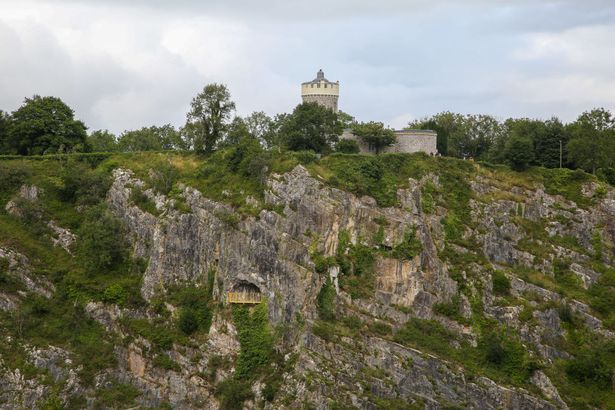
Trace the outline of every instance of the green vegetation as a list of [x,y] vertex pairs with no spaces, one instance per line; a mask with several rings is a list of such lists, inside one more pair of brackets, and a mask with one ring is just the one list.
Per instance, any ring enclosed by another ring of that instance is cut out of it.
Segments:
[[503,272],[499,271],[494,271],[492,274],[492,280],[493,292],[498,295],[503,296],[508,295],[510,292],[511,284],[510,280]]
[[328,276],[320,291],[317,298],[317,305],[320,318],[324,320],[331,320],[335,319],[335,297],[336,295],[334,286],[330,278]]
[[220,399],[221,409],[241,409],[245,400],[249,399],[253,396],[250,387],[253,381],[264,376],[266,384],[266,397],[268,401],[272,401],[279,387],[279,368],[274,370],[272,368],[279,359],[275,356],[274,345],[274,338],[268,320],[268,306],[266,300],[254,307],[236,305],[232,307],[233,320],[237,329],[240,345],[240,352],[235,367],[234,377],[227,379],[217,386],[216,394]]
[[393,129],[385,128],[383,122],[377,122],[372,121],[365,123],[357,123],[352,126],[352,133],[355,135],[378,154],[385,148],[392,145],[396,142],[396,136]]

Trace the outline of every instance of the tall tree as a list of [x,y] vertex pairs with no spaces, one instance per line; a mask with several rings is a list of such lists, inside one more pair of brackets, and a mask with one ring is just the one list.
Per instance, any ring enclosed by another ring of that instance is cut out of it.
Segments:
[[355,124],[351,128],[354,135],[355,135],[362,141],[370,147],[370,150],[374,150],[377,155],[385,148],[392,145],[396,142],[396,136],[393,130],[388,128],[385,128],[383,123],[371,121],[371,122]]
[[451,155],[448,151],[448,142],[453,134],[460,132],[465,118],[460,114],[449,112],[442,112],[432,116],[408,123],[408,128],[413,129],[434,130],[437,134],[437,150],[442,155]]
[[521,171],[527,169],[534,159],[533,143],[529,137],[517,135],[513,135],[507,142],[505,150],[505,158],[513,170]]
[[26,155],[75,151],[84,151],[87,134],[84,123],[74,118],[74,111],[60,99],[55,97],[41,97],[36,95],[31,98],[26,98],[23,105],[12,113],[8,131],[7,144],[9,150],[15,154]]
[[261,111],[259,112],[255,112],[244,118],[244,120],[247,130],[253,137],[257,138],[263,147],[270,148],[274,145],[275,139],[274,120],[265,113]]
[[319,153],[327,153],[331,151],[332,145],[337,141],[343,130],[342,126],[338,119],[337,114],[331,110],[316,103],[303,103],[298,105],[290,116],[283,118],[280,129],[281,138],[283,138],[288,149],[297,151],[304,150],[312,150]]
[[206,85],[200,93],[195,96],[191,103],[191,108],[187,115],[186,134],[191,140],[191,145],[194,150],[199,153],[212,152],[215,148],[217,142],[221,140],[227,128],[230,117],[235,108],[235,104],[231,99],[230,93],[225,85],[213,83]]
[[615,119],[610,112],[601,108],[582,113],[577,120],[568,126],[571,137],[567,145],[568,155],[569,160],[575,165],[589,172],[595,173],[597,169],[611,167],[615,166]]

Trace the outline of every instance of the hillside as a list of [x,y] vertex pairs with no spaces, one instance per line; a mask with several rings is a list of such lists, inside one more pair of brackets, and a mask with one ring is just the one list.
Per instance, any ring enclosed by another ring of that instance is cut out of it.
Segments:
[[[331,155],[320,159],[310,153],[252,154],[237,148],[224,149],[206,157],[175,153],[96,154],[1,159],[0,173],[0,409],[160,408],[414,409],[423,408],[615,408],[613,377],[615,365],[615,189],[581,171],[536,168],[520,173],[501,166],[417,154]],[[228,304],[228,291],[260,292],[260,304]]]

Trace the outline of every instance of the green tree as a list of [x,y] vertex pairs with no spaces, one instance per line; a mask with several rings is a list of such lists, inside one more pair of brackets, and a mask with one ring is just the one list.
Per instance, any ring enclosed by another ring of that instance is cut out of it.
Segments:
[[281,137],[285,142],[287,148],[295,151],[312,150],[318,153],[327,153],[331,151],[331,146],[337,141],[343,130],[342,125],[339,121],[337,115],[331,110],[316,103],[303,103],[298,105],[290,116],[281,118],[282,122],[280,128]]
[[566,149],[569,138],[569,135],[561,121],[557,117],[552,117],[551,119],[544,122],[544,131],[533,137],[535,153],[535,164],[549,168],[556,168],[560,166],[560,143],[561,145],[561,151],[562,165],[566,164],[567,153]]
[[350,128],[355,124],[357,123],[355,118],[351,115],[340,110],[338,113],[338,117],[344,129],[349,128]]
[[388,128],[385,128],[383,123],[371,121],[369,122],[356,124],[352,126],[352,133],[369,146],[370,150],[374,150],[378,154],[385,148],[392,145],[396,142],[396,136],[393,130]]
[[78,233],[79,240],[78,245],[78,253],[86,268],[91,272],[105,273],[111,271],[120,266],[125,260],[127,256],[128,244],[125,238],[125,230],[120,220],[113,215],[107,208],[106,205],[102,204],[87,211]]
[[119,150],[118,143],[115,135],[111,133],[107,130],[97,130],[89,134],[87,138],[87,144],[89,151],[94,152],[114,152]]
[[570,134],[570,140],[567,145],[568,158],[573,165],[581,168],[589,172],[595,173],[597,169],[612,167],[615,165],[615,119],[610,112],[602,108],[585,112],[573,123],[568,126]]
[[507,142],[505,150],[505,157],[511,168],[517,171],[523,171],[530,165],[534,158],[533,145],[530,138],[516,135],[513,135]]
[[10,122],[10,118],[9,114],[4,112],[0,109],[0,154],[4,154],[7,153],[7,147],[8,131]]
[[191,108],[187,115],[186,130],[186,134],[190,139],[190,145],[197,153],[212,152],[219,140],[220,141],[228,127],[228,122],[232,113],[235,109],[235,104],[231,99],[230,93],[225,85],[213,83],[206,85],[202,91],[194,97],[191,103]]
[[437,150],[442,155],[451,155],[448,151],[448,142],[452,135],[460,132],[463,125],[464,119],[463,115],[450,112],[442,112],[430,117],[425,118],[408,123],[408,128],[413,129],[434,130],[437,134]]
[[156,126],[144,127],[138,130],[125,131],[121,134],[117,144],[120,150],[125,152],[154,151],[180,149],[184,149],[185,147],[179,132],[174,129],[175,128],[169,124],[160,127]]
[[259,112],[255,112],[244,118],[245,125],[249,134],[258,139],[262,146],[268,149],[272,147],[275,143],[275,127],[274,120],[261,111]]
[[85,123],[74,119],[74,111],[60,99],[55,97],[41,97],[36,95],[31,98],[26,98],[23,105],[12,113],[7,138],[7,146],[10,152],[22,155],[27,155],[75,151],[84,151],[87,136]]
[[355,154],[360,152],[360,148],[358,144],[355,140],[347,139],[340,139],[335,146],[335,151],[338,152],[349,154]]

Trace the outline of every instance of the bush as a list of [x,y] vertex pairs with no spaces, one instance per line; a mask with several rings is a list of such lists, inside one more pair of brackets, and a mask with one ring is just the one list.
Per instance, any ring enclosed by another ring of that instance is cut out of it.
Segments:
[[247,400],[253,398],[253,394],[251,390],[251,386],[249,382],[233,379],[235,378],[229,378],[219,384],[216,389],[216,394],[220,399],[220,410],[239,410],[243,409],[243,403]]
[[508,295],[510,293],[511,285],[510,279],[501,271],[496,271],[492,273],[492,278],[493,290],[495,294],[502,296]]
[[573,359],[567,362],[565,370],[568,377],[576,382],[585,383],[590,383],[602,389],[606,389],[610,387],[611,381],[611,369],[606,363],[599,348],[583,351]]
[[422,250],[422,243],[416,237],[416,229],[414,226],[411,230],[404,232],[404,237],[401,243],[397,244],[393,249],[392,254],[394,258],[402,260],[410,260],[419,254]]
[[129,245],[125,238],[125,230],[122,222],[109,211],[104,204],[89,209],[85,215],[84,220],[77,234],[80,239],[77,251],[81,260],[85,266],[91,273],[97,271],[103,273],[110,271],[117,268],[126,262],[128,253]]
[[343,138],[338,141],[335,146],[335,151],[340,153],[351,154],[356,154],[360,152],[360,148],[357,142],[353,140]]
[[178,325],[180,329],[184,334],[189,335],[193,334],[199,327],[197,319],[192,309],[188,308],[181,308],[178,320]]
[[434,320],[424,320],[416,318],[411,318],[394,336],[394,341],[398,343],[417,348],[429,350],[439,354],[450,355],[451,347],[449,341],[455,340],[454,334],[445,328],[438,322]]
[[336,293],[335,288],[330,278],[328,276],[326,280],[322,286],[320,291],[317,297],[317,304],[319,316],[321,319],[330,321],[335,319],[336,314],[335,311],[335,301]]

